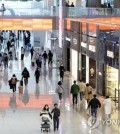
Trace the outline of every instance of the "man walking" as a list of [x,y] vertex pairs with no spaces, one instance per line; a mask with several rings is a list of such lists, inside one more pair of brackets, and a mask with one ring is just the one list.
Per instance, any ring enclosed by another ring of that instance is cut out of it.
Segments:
[[96,94],[94,94],[92,99],[90,100],[88,104],[88,108],[91,108],[91,115],[95,117],[96,117],[97,113],[97,108],[99,107],[100,109],[101,105],[100,101],[96,98]]
[[55,132],[57,128],[58,131],[59,125],[59,121],[60,113],[60,109],[58,108],[58,104],[56,102],[54,105],[54,109],[52,109],[51,113],[53,113],[53,122],[54,126],[54,130]]
[[74,83],[71,87],[71,91],[73,99],[73,106],[75,102],[76,99],[76,105],[77,103],[77,98],[79,91],[80,90],[78,84],[77,86],[76,81],[74,81]]
[[80,91],[80,98],[81,102],[84,96],[86,85],[81,78],[79,85]]

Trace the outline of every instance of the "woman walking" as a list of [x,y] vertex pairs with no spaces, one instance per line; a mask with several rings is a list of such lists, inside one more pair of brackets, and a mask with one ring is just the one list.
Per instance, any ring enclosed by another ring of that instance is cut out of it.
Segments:
[[56,91],[56,93],[58,93],[59,100],[61,101],[62,99],[63,89],[61,80],[60,82],[59,80],[58,85]]
[[34,75],[35,75],[36,80],[36,84],[40,83],[39,82],[40,72],[39,68],[37,68]]

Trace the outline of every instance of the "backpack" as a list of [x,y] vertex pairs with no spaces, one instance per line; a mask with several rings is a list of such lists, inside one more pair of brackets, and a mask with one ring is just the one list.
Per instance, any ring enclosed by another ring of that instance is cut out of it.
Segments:
[[7,55],[4,59],[5,62],[8,62],[8,58]]
[[12,78],[11,80],[11,84],[16,84],[16,78]]
[[23,76],[25,78],[29,77],[28,76],[28,72],[26,71],[24,71]]

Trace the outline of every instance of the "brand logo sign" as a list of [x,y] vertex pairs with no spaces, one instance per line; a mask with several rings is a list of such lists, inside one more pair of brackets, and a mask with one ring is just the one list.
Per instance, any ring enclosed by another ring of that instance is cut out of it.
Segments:
[[114,58],[114,53],[112,51],[108,51],[107,49],[107,56],[113,58]]
[[75,38],[73,38],[73,44],[76,45],[77,45],[77,39]]

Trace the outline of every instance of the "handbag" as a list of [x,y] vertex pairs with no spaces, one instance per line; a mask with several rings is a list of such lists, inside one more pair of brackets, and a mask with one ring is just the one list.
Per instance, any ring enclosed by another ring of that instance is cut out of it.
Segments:
[[92,91],[89,91],[88,94],[92,94]]

